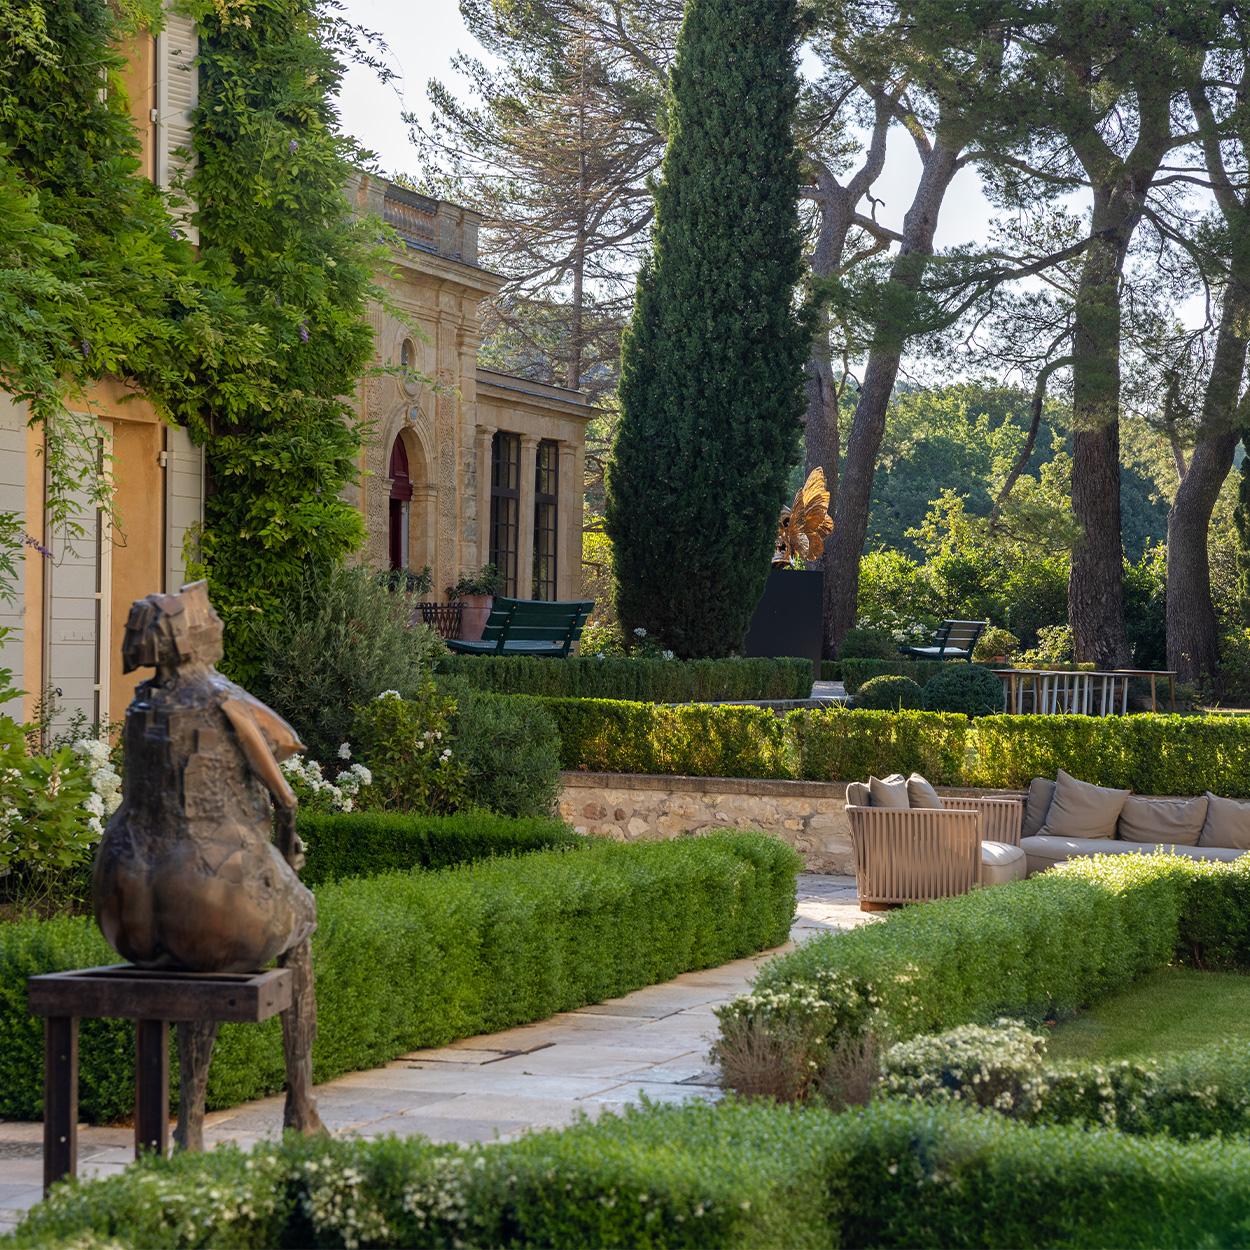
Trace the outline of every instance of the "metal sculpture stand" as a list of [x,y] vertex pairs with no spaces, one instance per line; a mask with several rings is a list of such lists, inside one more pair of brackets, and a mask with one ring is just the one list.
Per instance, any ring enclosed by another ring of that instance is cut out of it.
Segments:
[[[29,977],[29,1007],[32,1014],[45,1017],[44,1133],[44,1187],[77,1174],[78,1071],[78,1022],[80,1018],[131,1018],[136,1020],[136,1052],[135,1153],[166,1153],[169,1142],[169,1023],[178,1024],[180,1062],[184,1053],[183,1034],[198,1040],[209,1030],[214,1038],[220,1022],[260,1022],[280,1012],[291,1014],[293,973],[285,967],[252,974],[196,973],[142,970],[130,965],[115,965]],[[180,1096],[179,1131],[184,1149],[201,1150],[207,1053],[202,1064],[192,1067],[190,1087],[184,1075]]]

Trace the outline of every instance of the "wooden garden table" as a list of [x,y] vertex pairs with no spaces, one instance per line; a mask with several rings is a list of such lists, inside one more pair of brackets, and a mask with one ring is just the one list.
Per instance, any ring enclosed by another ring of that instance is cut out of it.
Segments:
[[[1061,670],[1004,668],[992,670],[1004,683],[1004,712],[1023,714],[1025,689],[1032,684],[1033,714],[1055,714],[1059,712],[1102,715],[1126,713],[1129,680],[1133,678],[1150,678],[1152,711],[1157,711],[1157,679],[1165,675],[1169,681],[1171,709],[1175,713],[1174,670]],[[1121,685],[1117,699],[1117,682]]]
[[78,1109],[78,1019],[83,1018],[127,1018],[136,1020],[136,1054],[135,1157],[146,1151],[167,1152],[169,1131],[169,1022],[198,1020],[259,1023],[292,1005],[292,972],[284,967],[256,973],[197,973],[141,969],[123,963],[28,977],[28,1004],[31,1014],[45,1017],[44,1128],[44,1187],[76,1174]]

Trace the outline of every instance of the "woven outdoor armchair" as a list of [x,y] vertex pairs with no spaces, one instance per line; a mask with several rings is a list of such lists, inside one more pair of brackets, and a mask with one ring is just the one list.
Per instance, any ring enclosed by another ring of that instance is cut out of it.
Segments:
[[867,787],[853,782],[847,789],[847,810],[856,865],[857,890],[862,910],[878,910],[883,907],[964,894],[974,888],[1015,877],[1018,870],[1015,866],[1021,837],[1022,803],[1019,799],[943,798],[943,809],[922,808],[900,809],[867,806]]

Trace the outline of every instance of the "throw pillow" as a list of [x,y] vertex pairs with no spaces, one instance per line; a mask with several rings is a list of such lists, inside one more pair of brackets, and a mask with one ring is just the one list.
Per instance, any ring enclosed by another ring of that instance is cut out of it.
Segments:
[[1057,776],[1055,794],[1040,835],[1089,839],[1114,837],[1118,818],[1130,791],[1110,789],[1079,781],[1060,768]]
[[1208,800],[1204,795],[1187,800],[1141,798],[1129,795],[1120,814],[1117,835],[1120,839],[1137,843],[1196,846],[1203,829],[1208,809]]
[[1208,804],[1205,822],[1197,845],[1250,851],[1250,803],[1242,803],[1206,792]]
[[906,781],[900,774],[894,774],[882,779],[870,777],[868,783],[871,806],[876,807],[906,810],[910,807]]
[[1037,836],[1045,824],[1054,795],[1056,786],[1055,781],[1038,777],[1031,781],[1022,819],[1021,837]]
[[910,808],[915,809],[942,809],[942,802],[936,791],[928,781],[917,773],[912,773],[906,781],[906,791]]

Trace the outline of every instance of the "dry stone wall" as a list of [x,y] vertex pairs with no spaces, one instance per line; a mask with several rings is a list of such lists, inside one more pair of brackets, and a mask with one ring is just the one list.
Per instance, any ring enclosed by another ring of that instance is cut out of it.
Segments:
[[[719,828],[755,828],[779,837],[800,852],[808,872],[851,875],[855,868],[846,811],[846,783],[831,783],[576,772],[563,772],[560,816],[581,832],[608,836],[623,841],[657,840]],[[939,794],[974,796],[1005,793],[997,790],[940,789]]]

